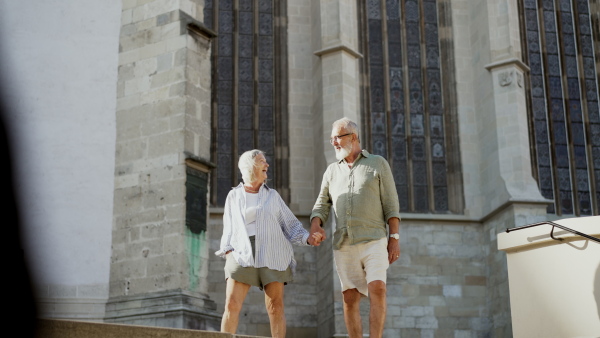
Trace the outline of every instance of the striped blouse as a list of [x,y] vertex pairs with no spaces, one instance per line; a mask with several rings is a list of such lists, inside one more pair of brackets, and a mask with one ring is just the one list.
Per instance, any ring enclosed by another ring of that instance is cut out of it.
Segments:
[[253,257],[252,249],[245,225],[245,213],[246,209],[243,184],[241,183],[229,192],[225,205],[223,219],[223,233],[220,244],[220,249],[215,254],[224,258],[226,252],[232,250],[233,256],[242,267],[267,267],[274,270],[285,271],[289,266],[295,271],[296,262],[294,258],[292,244],[303,246],[308,246],[307,241],[309,234],[287,206],[276,190],[270,188],[264,183],[260,188],[258,194],[258,203],[256,213],[256,235],[255,239],[256,251],[256,257]]

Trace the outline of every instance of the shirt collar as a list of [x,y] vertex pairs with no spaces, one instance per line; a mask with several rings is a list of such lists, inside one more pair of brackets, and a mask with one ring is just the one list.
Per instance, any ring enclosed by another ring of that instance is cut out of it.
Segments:
[[[363,149],[359,154],[356,159],[355,162],[359,160],[361,157],[361,156],[366,158],[370,156],[371,154],[365,149]],[[342,159],[338,161],[338,164],[341,164],[346,162],[346,160],[344,159]]]
[[[238,186],[232,188],[232,189],[236,189],[243,188],[243,184],[245,183],[241,182],[240,182]],[[265,183],[263,183],[259,189],[259,192],[261,188],[264,187],[268,190],[271,188]]]

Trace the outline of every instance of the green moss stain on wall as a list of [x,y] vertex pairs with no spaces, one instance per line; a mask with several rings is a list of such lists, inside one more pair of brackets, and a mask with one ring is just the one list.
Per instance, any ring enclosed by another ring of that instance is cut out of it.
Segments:
[[202,252],[205,247],[206,243],[206,231],[202,231],[196,234],[196,233],[191,232],[189,228],[186,228],[186,241],[189,271],[188,271],[190,290],[193,291],[197,291],[200,275],[203,265]]

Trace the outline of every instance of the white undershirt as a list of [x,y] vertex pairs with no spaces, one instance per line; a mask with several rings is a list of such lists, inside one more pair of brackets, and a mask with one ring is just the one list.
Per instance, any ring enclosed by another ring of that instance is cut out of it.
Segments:
[[256,213],[258,205],[258,194],[256,194],[245,192],[246,201],[245,220],[248,236],[256,236]]

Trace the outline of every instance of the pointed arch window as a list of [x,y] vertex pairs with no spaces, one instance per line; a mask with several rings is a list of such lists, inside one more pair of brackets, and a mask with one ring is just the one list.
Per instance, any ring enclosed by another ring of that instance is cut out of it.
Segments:
[[600,36],[593,36],[592,21],[598,22],[600,15],[600,3],[584,0],[519,0],[523,58],[531,69],[527,81],[529,124],[534,175],[543,196],[554,200],[554,204],[549,206],[548,212],[560,215],[566,214],[585,215],[598,214],[600,197],[600,124],[598,78],[600,74]]
[[401,211],[424,213],[462,213],[464,207],[459,154],[457,150],[456,96],[453,91],[452,40],[446,23],[450,21],[449,1],[439,0],[369,0],[359,2],[362,28],[361,49],[364,57],[361,69],[367,79],[363,85],[363,123],[366,147],[374,153],[387,158],[393,171],[399,197]]
[[229,190],[242,180],[236,162],[244,151],[256,148],[265,151],[270,165],[270,173],[269,184],[277,189],[284,199],[289,200],[288,165],[287,113],[286,50],[286,31],[285,20],[280,19],[286,15],[285,1],[267,0],[205,0],[204,15],[204,24],[218,33],[213,42],[212,50],[213,56],[212,137],[211,159],[217,166],[212,176],[211,187],[211,205],[223,206]]

